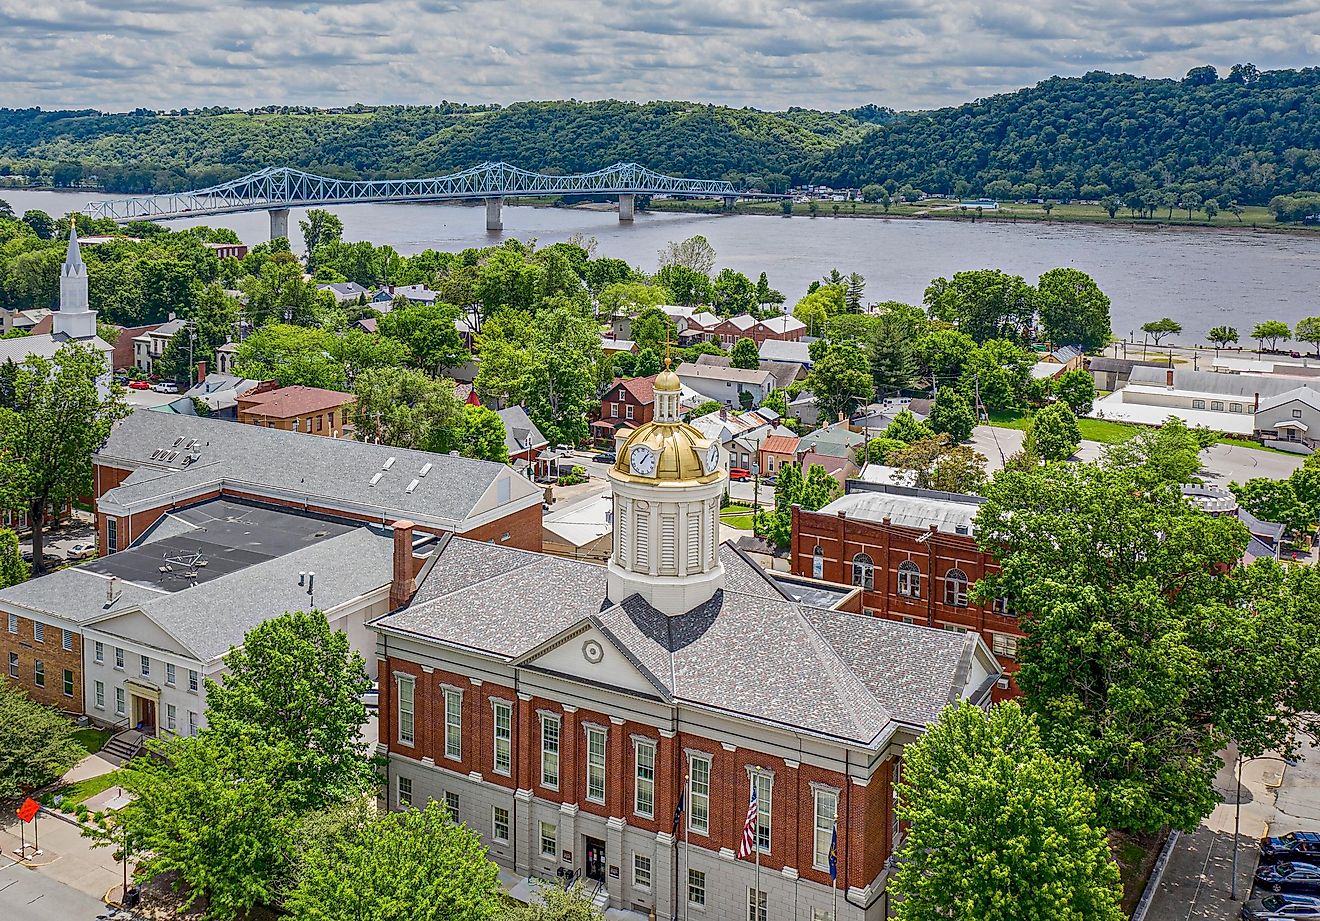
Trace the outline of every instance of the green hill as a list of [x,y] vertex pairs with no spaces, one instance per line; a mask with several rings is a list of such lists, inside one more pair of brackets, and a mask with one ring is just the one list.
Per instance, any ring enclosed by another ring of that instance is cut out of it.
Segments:
[[836,113],[797,108],[776,113],[681,102],[533,102],[499,106],[364,107],[329,111],[273,107],[253,112],[213,109],[165,115],[140,110],[127,114],[0,109],[0,174],[15,173],[63,185],[94,176],[111,192],[172,191],[212,183],[268,165],[290,165],[334,176],[384,178],[433,175],[496,159],[551,172],[583,172],[628,159],[671,174],[728,178],[774,191],[806,181],[855,186],[881,182],[894,191],[905,184],[923,191],[1008,198],[1060,198],[1195,193],[1222,203],[1263,204],[1276,195],[1320,187],[1320,68],[1259,72],[1247,65],[1223,79],[1201,67],[1181,81],[1095,73],[1076,78],[1052,78],[1032,87],[949,108],[900,115],[873,105]]

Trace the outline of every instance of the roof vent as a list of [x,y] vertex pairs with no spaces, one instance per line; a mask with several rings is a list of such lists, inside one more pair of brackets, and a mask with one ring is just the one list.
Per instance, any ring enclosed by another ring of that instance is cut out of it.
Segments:
[[430,462],[426,462],[422,467],[419,472],[419,477],[425,477],[429,472],[432,468],[433,464]]
[[382,471],[386,471],[390,469],[394,465],[395,461],[395,457],[391,456],[382,464]]
[[406,488],[405,492],[409,494],[413,493],[419,483],[419,479],[413,479]]
[[377,472],[372,477],[369,482],[369,486],[373,487],[376,486],[383,476],[383,472]]
[[185,440],[181,435],[174,440],[173,445],[177,447]]

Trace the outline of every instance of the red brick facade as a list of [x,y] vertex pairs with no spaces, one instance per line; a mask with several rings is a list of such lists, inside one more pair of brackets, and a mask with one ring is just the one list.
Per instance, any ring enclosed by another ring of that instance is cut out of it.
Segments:
[[[67,631],[69,649],[65,648],[65,630],[46,624],[41,624],[41,638],[37,639],[37,623],[28,618],[0,613],[0,654],[2,658],[5,678],[42,704],[77,713],[83,713],[82,664],[82,639],[79,633]],[[41,686],[38,682],[37,663],[41,663]]]
[[[949,603],[958,597],[946,578],[951,570],[960,570],[966,577],[968,589],[983,576],[999,569],[993,556],[979,550],[974,537],[893,524],[845,518],[842,514],[826,514],[793,508],[790,566],[793,573],[848,585],[863,584],[862,604],[866,614],[939,628],[977,630],[1009,675],[1016,671],[1016,640],[1023,635],[1017,617],[967,600],[966,604]],[[900,567],[905,563],[914,564],[919,580],[916,591],[900,592]],[[872,587],[865,587],[863,570],[853,565],[859,554],[865,554],[872,561]],[[1009,689],[995,689],[996,701],[1017,694],[1011,679]]]
[[[878,878],[892,847],[893,810],[890,782],[896,758],[878,761],[867,784],[849,783],[842,774],[764,754],[742,745],[731,751],[718,741],[680,732],[667,737],[655,726],[629,721],[614,721],[608,713],[568,708],[553,700],[537,697],[520,698],[514,688],[486,682],[477,685],[464,674],[427,669],[408,659],[390,657],[381,662],[379,741],[393,754],[419,761],[424,758],[459,774],[480,774],[483,781],[511,790],[523,789],[548,802],[574,804],[583,812],[602,818],[623,817],[630,826],[654,833],[669,832],[687,771],[686,752],[698,752],[711,758],[709,833],[688,832],[691,847],[737,850],[749,804],[748,766],[773,772],[771,803],[771,850],[760,859],[763,869],[795,868],[803,879],[829,887],[829,872],[813,867],[814,808],[813,783],[838,790],[840,886],[863,888]],[[607,728],[605,804],[586,799],[586,742],[584,728],[589,723]],[[656,743],[654,805],[650,819],[636,814],[633,801],[636,757],[635,736]],[[540,767],[540,724],[544,712],[560,717],[559,788],[543,786]],[[493,704],[497,699],[512,705],[512,770],[508,776],[495,772]],[[414,742],[410,746],[399,742],[395,674],[414,676]],[[462,692],[461,758],[446,757],[444,740],[444,689]]]

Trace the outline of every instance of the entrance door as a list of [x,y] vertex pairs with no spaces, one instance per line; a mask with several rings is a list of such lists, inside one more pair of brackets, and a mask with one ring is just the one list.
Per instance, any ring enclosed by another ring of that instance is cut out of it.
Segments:
[[591,837],[585,837],[585,862],[584,873],[589,878],[601,882],[605,882],[605,842]]
[[156,704],[153,700],[133,694],[133,709],[136,716],[136,727],[147,736],[156,736]]

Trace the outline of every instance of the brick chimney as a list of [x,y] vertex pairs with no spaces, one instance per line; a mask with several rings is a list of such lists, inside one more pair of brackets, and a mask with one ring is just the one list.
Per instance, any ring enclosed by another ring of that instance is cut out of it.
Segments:
[[204,360],[197,362],[197,383],[200,383],[206,380],[208,372],[207,362]]
[[394,610],[407,604],[415,592],[416,588],[414,557],[412,552],[414,523],[405,519],[396,521],[393,525],[393,540],[392,575],[389,599],[389,610]]

